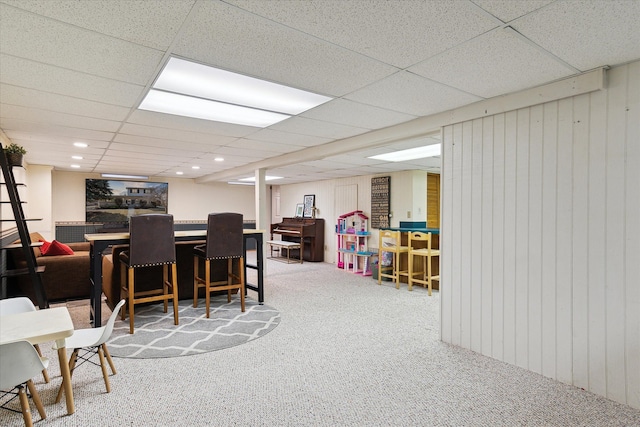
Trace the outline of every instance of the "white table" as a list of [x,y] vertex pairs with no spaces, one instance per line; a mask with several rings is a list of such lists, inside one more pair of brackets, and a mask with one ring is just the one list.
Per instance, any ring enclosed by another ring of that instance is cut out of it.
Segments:
[[74,327],[68,310],[65,306],[15,314],[5,315],[0,318],[0,344],[26,340],[34,345],[55,340],[57,348],[59,363],[62,376],[68,414],[73,414],[75,411],[70,371],[67,358],[65,339],[74,334]]

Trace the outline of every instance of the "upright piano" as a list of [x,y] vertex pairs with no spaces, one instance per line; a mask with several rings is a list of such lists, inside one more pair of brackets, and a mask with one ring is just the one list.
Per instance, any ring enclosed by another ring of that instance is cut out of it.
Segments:
[[304,261],[321,262],[324,260],[324,245],[325,223],[324,219],[316,218],[283,218],[282,222],[271,225],[271,238],[273,241],[275,235],[280,235],[283,241],[288,241],[299,242],[301,246],[301,250],[291,249],[291,257],[299,257],[302,251]]

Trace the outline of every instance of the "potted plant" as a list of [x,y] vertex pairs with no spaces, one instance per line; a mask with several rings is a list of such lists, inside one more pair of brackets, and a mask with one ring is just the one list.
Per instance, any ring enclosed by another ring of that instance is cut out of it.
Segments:
[[21,146],[14,143],[10,143],[4,147],[4,151],[6,156],[8,165],[11,166],[21,166],[22,164],[23,157],[27,152],[25,148]]

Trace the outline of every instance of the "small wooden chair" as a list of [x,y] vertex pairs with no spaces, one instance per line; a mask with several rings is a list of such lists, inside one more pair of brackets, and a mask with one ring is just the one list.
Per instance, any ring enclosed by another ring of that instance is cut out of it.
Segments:
[[[401,261],[400,256],[409,252],[409,247],[401,245],[401,231],[381,230],[379,232],[378,259],[379,264],[378,273],[378,284],[380,285],[383,277],[392,279],[395,283],[398,290],[400,287],[400,276],[409,276],[409,270],[402,270],[400,266]],[[383,252],[392,253],[392,264],[389,266],[383,266]]]
[[[130,323],[130,333],[134,334],[134,305],[142,303],[160,301],[164,301],[164,310],[166,314],[169,300],[173,300],[174,322],[178,326],[178,292],[175,239],[174,234],[173,216],[169,214],[146,214],[130,217],[130,249],[120,253],[121,270],[122,298],[128,300],[128,307]],[[156,266],[163,266],[163,275],[162,288],[143,291],[135,291],[135,269]],[[122,308],[122,321],[125,317],[127,305]],[[171,281],[167,276],[171,265]]]
[[[239,294],[241,302],[241,312],[245,311],[244,245],[243,232],[243,215],[236,213],[213,213],[208,216],[206,244],[194,247],[194,297],[193,308],[198,306],[198,292],[199,288],[205,287],[206,318],[210,317],[210,292],[226,290],[228,302],[231,302],[231,291],[236,289]],[[212,282],[211,273],[211,264],[212,260],[227,260],[227,266],[226,279]],[[200,273],[200,260],[204,260],[204,277]],[[237,260],[237,274],[233,268],[233,260]]]
[[[432,233],[409,232],[409,290],[411,290],[414,283],[423,284],[423,288],[428,286],[428,295],[432,296],[432,280],[440,281],[439,275],[432,275],[432,257],[439,257],[439,249],[432,249]],[[414,256],[419,256],[423,258],[422,266],[420,271],[414,271],[416,266]],[[416,242],[423,242],[416,247]],[[414,277],[419,275],[419,279]]]

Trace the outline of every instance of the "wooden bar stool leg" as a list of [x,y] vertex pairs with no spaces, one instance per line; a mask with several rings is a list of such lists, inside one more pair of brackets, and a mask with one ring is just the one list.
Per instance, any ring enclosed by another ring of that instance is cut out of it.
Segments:
[[134,301],[135,297],[134,288],[134,270],[132,267],[128,267],[128,300],[130,324],[130,334],[134,334],[134,306],[135,302]]
[[239,272],[240,282],[242,283],[242,287],[240,291],[241,301],[241,311],[245,313],[245,288],[246,282],[245,284],[244,267],[244,258],[239,258]]
[[198,307],[198,297],[199,283],[198,279],[199,275],[199,260],[197,256],[194,256],[194,290],[193,303],[193,307],[196,308]]
[[413,256],[410,252],[409,255],[409,277],[407,281],[407,287],[408,285],[410,291],[414,290],[413,289],[413,260]]
[[177,273],[177,267],[176,263],[171,265],[172,271],[172,291],[173,295],[172,299],[173,301],[174,317],[174,324],[177,325],[179,324],[178,296]]
[[205,260],[205,292],[206,317],[209,318],[210,316],[210,266],[210,262],[207,258],[207,260]]
[[[227,277],[227,286],[231,286],[231,285],[233,281],[233,261],[231,258],[227,259],[227,270],[228,268]],[[229,304],[231,301],[231,291],[229,288],[227,291],[227,300]]]
[[169,266],[166,264],[162,267],[163,273],[163,289],[162,287],[163,296],[165,296],[165,299],[163,299],[163,305],[164,313],[167,313],[168,309],[168,301],[166,297],[168,293],[168,270]]

